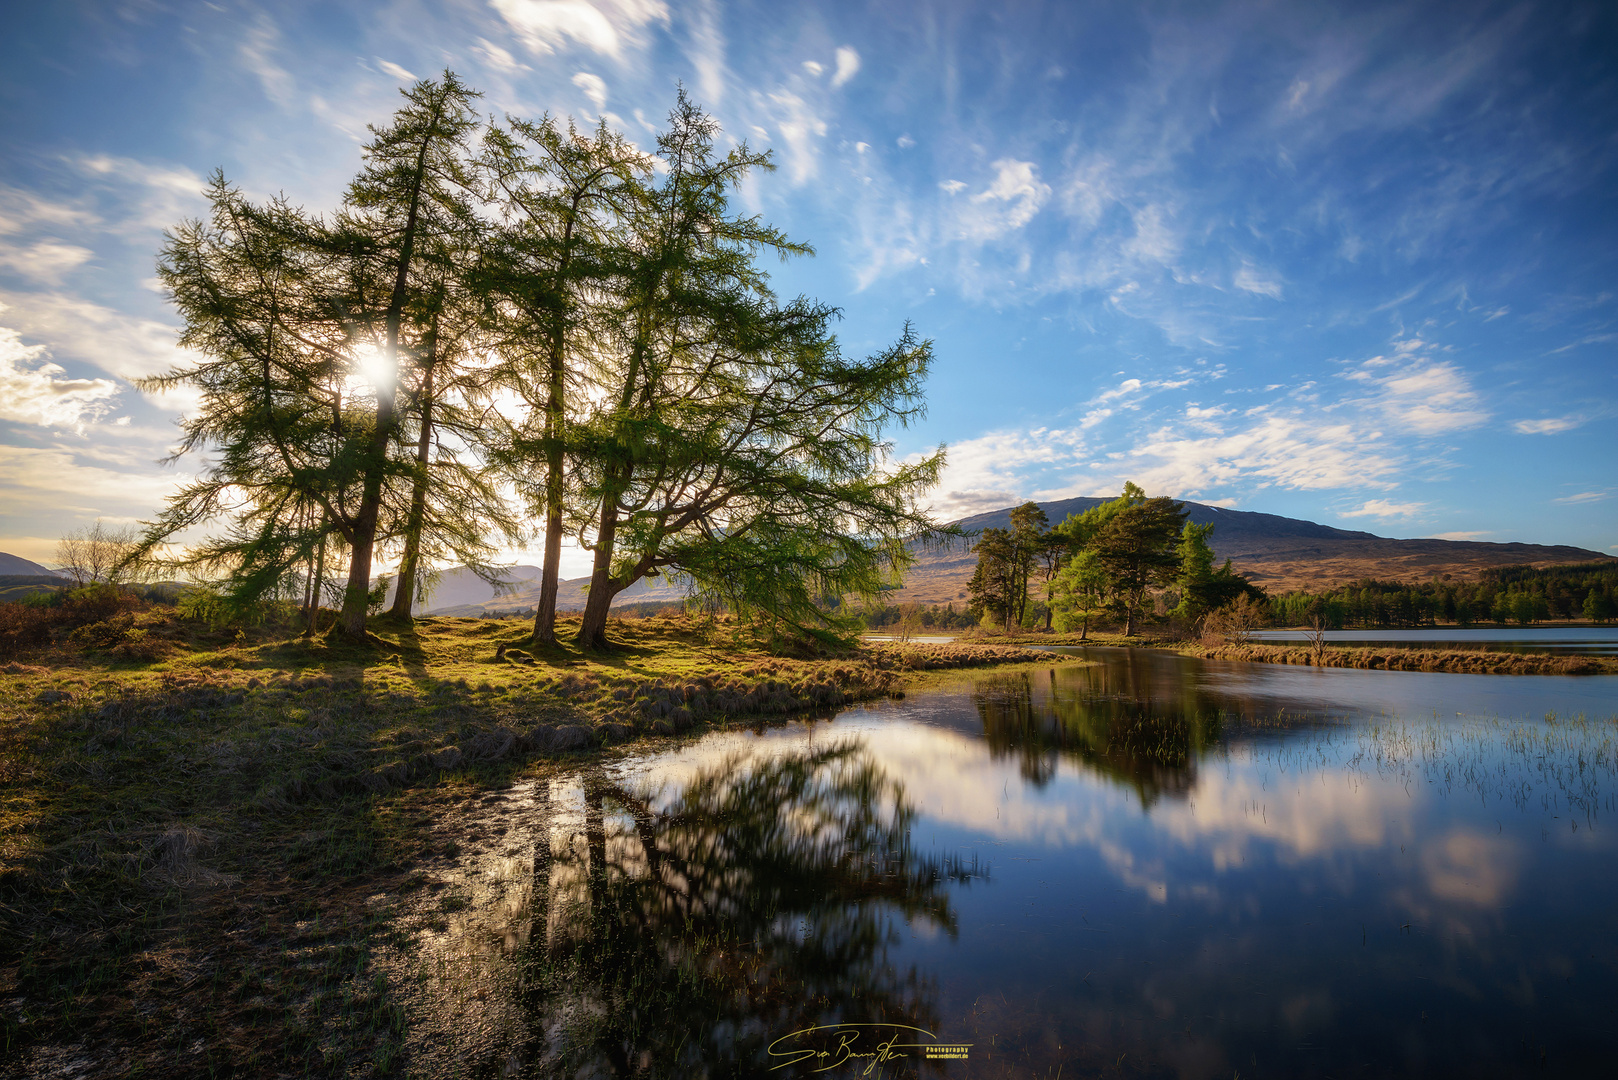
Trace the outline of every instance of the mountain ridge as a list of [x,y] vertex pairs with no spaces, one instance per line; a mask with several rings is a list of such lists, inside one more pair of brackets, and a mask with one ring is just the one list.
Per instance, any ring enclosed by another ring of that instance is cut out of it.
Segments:
[[[1227,509],[1188,500],[1177,500],[1185,506],[1190,522],[1215,525],[1208,541],[1220,560],[1230,558],[1235,569],[1272,593],[1333,587],[1370,577],[1391,580],[1426,580],[1433,577],[1472,579],[1485,570],[1510,565],[1550,565],[1607,560],[1611,555],[1571,546],[1501,542],[1387,538],[1365,531],[1340,529],[1311,521],[1258,512]],[[917,548],[917,562],[906,574],[905,587],[892,593],[892,602],[944,603],[963,600],[977,558],[958,541],[942,547]],[[1080,513],[1111,500],[1095,496],[1038,503],[1053,526],[1075,513]],[[960,519],[955,523],[970,532],[1007,527],[1013,506]]]

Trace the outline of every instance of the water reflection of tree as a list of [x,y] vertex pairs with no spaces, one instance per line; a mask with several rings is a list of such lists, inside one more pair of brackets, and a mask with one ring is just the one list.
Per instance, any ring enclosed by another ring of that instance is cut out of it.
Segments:
[[835,1022],[896,1023],[937,1030],[933,987],[912,968],[900,972],[887,957],[899,938],[898,920],[953,936],[957,926],[947,887],[977,874],[959,862],[922,855],[911,846],[909,831],[917,814],[901,789],[855,744],[783,755],[761,765],[730,759],[700,774],[665,811],[600,772],[586,776],[584,835],[558,846],[538,883],[536,932],[522,959],[527,1003],[547,1034],[520,1055],[529,1070],[569,1075],[664,1076],[756,1075],[770,1067],[769,1043],[800,1028]]
[[1017,758],[1022,776],[1039,787],[1053,779],[1059,761],[1064,758],[1080,762],[1093,771],[1134,788],[1145,807],[1165,796],[1185,798],[1195,784],[1197,761],[1219,734],[1218,712],[1199,708],[1195,693],[1145,692],[1146,686],[1112,687],[1096,681],[1098,669],[1067,669],[1081,681],[1058,686],[1057,671],[979,680],[973,695],[992,756]]

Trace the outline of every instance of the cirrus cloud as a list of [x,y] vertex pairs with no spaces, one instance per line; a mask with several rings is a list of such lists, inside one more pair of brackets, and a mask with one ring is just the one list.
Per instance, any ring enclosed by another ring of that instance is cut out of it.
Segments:
[[110,379],[68,379],[62,367],[45,359],[46,351],[43,345],[26,346],[16,331],[0,326],[0,419],[45,427],[68,428],[80,431],[109,411],[121,388]]

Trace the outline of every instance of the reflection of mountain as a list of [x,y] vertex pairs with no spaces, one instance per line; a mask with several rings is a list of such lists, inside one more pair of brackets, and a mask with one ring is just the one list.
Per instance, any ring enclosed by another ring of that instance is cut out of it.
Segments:
[[896,1023],[937,1030],[933,987],[912,968],[899,972],[886,957],[899,940],[897,920],[956,934],[947,886],[975,875],[959,864],[918,854],[908,836],[917,814],[902,791],[857,744],[789,753],[757,765],[730,759],[697,776],[666,811],[598,771],[585,778],[585,829],[556,844],[547,867],[536,868],[536,926],[540,926],[522,958],[527,1008],[539,1018],[545,1045],[522,1048],[520,1060],[548,1062],[554,1075],[679,1076],[761,1075],[770,1069],[769,1044],[797,1030],[831,1022]]
[[1199,708],[1194,689],[1189,685],[1165,695],[1159,678],[1131,679],[1132,670],[1090,667],[979,679],[973,695],[992,756],[1017,758],[1023,777],[1042,787],[1054,777],[1059,759],[1081,762],[1087,769],[1132,787],[1147,807],[1163,796],[1183,799],[1195,785],[1197,760],[1219,735],[1218,712]]

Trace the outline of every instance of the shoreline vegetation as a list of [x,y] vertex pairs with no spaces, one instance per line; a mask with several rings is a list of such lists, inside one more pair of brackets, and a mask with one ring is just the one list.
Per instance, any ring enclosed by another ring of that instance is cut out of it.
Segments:
[[1113,647],[1164,649],[1200,659],[1362,669],[1460,673],[1467,674],[1562,675],[1618,674],[1618,657],[1492,650],[1482,641],[1475,648],[1440,649],[1379,643],[1348,646],[1328,644],[1318,649],[1310,643],[1276,643],[1232,640],[1207,643],[1172,637],[1130,636],[1092,633],[1085,639],[1076,634],[1025,634],[986,638],[970,637],[972,641],[994,641],[1018,645]]
[[565,645],[536,649],[526,622],[488,619],[373,620],[370,645],[289,636],[286,628],[213,628],[159,609],[132,614],[143,656],[69,640],[24,653],[0,667],[0,1017],[11,1075],[212,1074],[395,1075],[409,1020],[377,960],[449,910],[455,900],[425,868],[456,852],[444,826],[452,819],[477,832],[475,806],[522,779],[542,778],[632,742],[829,714],[838,705],[904,696],[906,688],[963,669],[1053,660],[1010,643],[889,644],[783,655],[733,621],[680,614],[609,622],[614,649],[603,653]]

